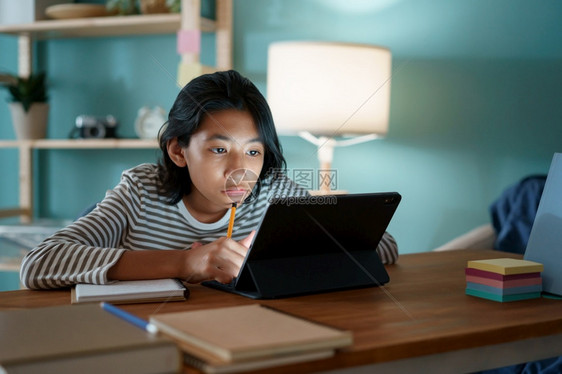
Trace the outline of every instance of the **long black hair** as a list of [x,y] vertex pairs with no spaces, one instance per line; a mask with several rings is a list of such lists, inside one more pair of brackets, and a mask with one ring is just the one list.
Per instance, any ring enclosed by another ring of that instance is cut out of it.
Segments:
[[158,165],[158,171],[161,193],[167,197],[170,204],[177,204],[183,196],[191,192],[191,178],[187,167],[178,167],[171,159],[167,151],[167,142],[177,137],[179,146],[183,148],[188,146],[192,135],[199,127],[201,123],[206,116],[218,111],[233,109],[247,111],[252,117],[257,127],[259,136],[265,147],[264,162],[256,187],[260,189],[260,182],[272,171],[285,170],[286,164],[275,128],[271,112],[266,100],[253,83],[234,70],[203,75],[193,79],[179,93],[168,115],[168,120],[160,130],[159,139],[159,145],[162,152]]

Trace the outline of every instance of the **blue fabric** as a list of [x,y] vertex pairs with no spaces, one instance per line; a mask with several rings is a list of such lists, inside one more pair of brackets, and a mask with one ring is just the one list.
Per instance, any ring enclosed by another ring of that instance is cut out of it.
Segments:
[[523,369],[522,374],[558,374],[562,373],[562,356],[557,357],[538,361],[536,361],[525,364]]
[[537,175],[524,178],[523,180],[505,190],[501,196],[490,206],[491,220],[497,236],[494,246],[496,250],[522,254],[525,252],[526,247],[545,183],[546,179],[546,175]]
[[478,372],[473,374],[558,374],[562,373],[562,356],[557,357],[521,364],[483,371]]

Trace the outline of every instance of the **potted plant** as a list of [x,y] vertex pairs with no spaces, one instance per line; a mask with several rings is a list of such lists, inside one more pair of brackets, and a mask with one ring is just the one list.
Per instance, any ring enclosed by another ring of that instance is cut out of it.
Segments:
[[9,74],[0,74],[0,84],[3,84],[8,89],[10,96],[9,103],[15,132],[18,139],[35,139],[44,138],[46,134],[47,120],[49,107],[47,102],[48,98],[47,94],[46,77],[45,73],[37,73],[25,78],[19,77]]

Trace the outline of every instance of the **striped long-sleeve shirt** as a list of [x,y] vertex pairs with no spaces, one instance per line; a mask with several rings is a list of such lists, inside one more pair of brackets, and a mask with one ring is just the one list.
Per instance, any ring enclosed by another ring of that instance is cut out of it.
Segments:
[[[110,283],[107,277],[108,270],[117,262],[125,250],[187,250],[194,242],[209,243],[225,235],[229,219],[229,212],[215,223],[201,223],[191,216],[182,201],[174,205],[167,203],[165,196],[159,194],[157,168],[155,164],[142,164],[123,173],[120,183],[106,195],[93,211],[45,240],[24,257],[20,275],[22,283],[28,288],[39,289],[65,287],[80,283],[105,284]],[[262,182],[261,190],[258,196],[240,206],[237,211],[233,239],[240,240],[249,235],[259,224],[265,213],[268,203],[273,196],[306,196],[308,192],[287,178],[281,177],[275,179],[269,178]],[[398,258],[397,245],[391,235],[385,233],[377,249],[379,255],[384,263],[392,263]]]

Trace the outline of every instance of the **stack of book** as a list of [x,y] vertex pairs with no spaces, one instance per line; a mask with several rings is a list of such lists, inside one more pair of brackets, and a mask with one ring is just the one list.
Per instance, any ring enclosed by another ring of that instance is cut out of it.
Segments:
[[184,352],[185,363],[207,373],[227,373],[244,371],[328,358],[334,355],[336,349],[352,345],[352,336],[350,332],[324,325],[257,304],[250,305],[152,315],[149,322],[155,326],[161,334],[173,339]]
[[465,270],[466,278],[466,287],[465,294],[501,302],[521,300],[536,298],[541,297],[542,285],[542,279],[540,274],[543,270],[543,265],[539,263],[531,261],[508,258],[469,261]]

